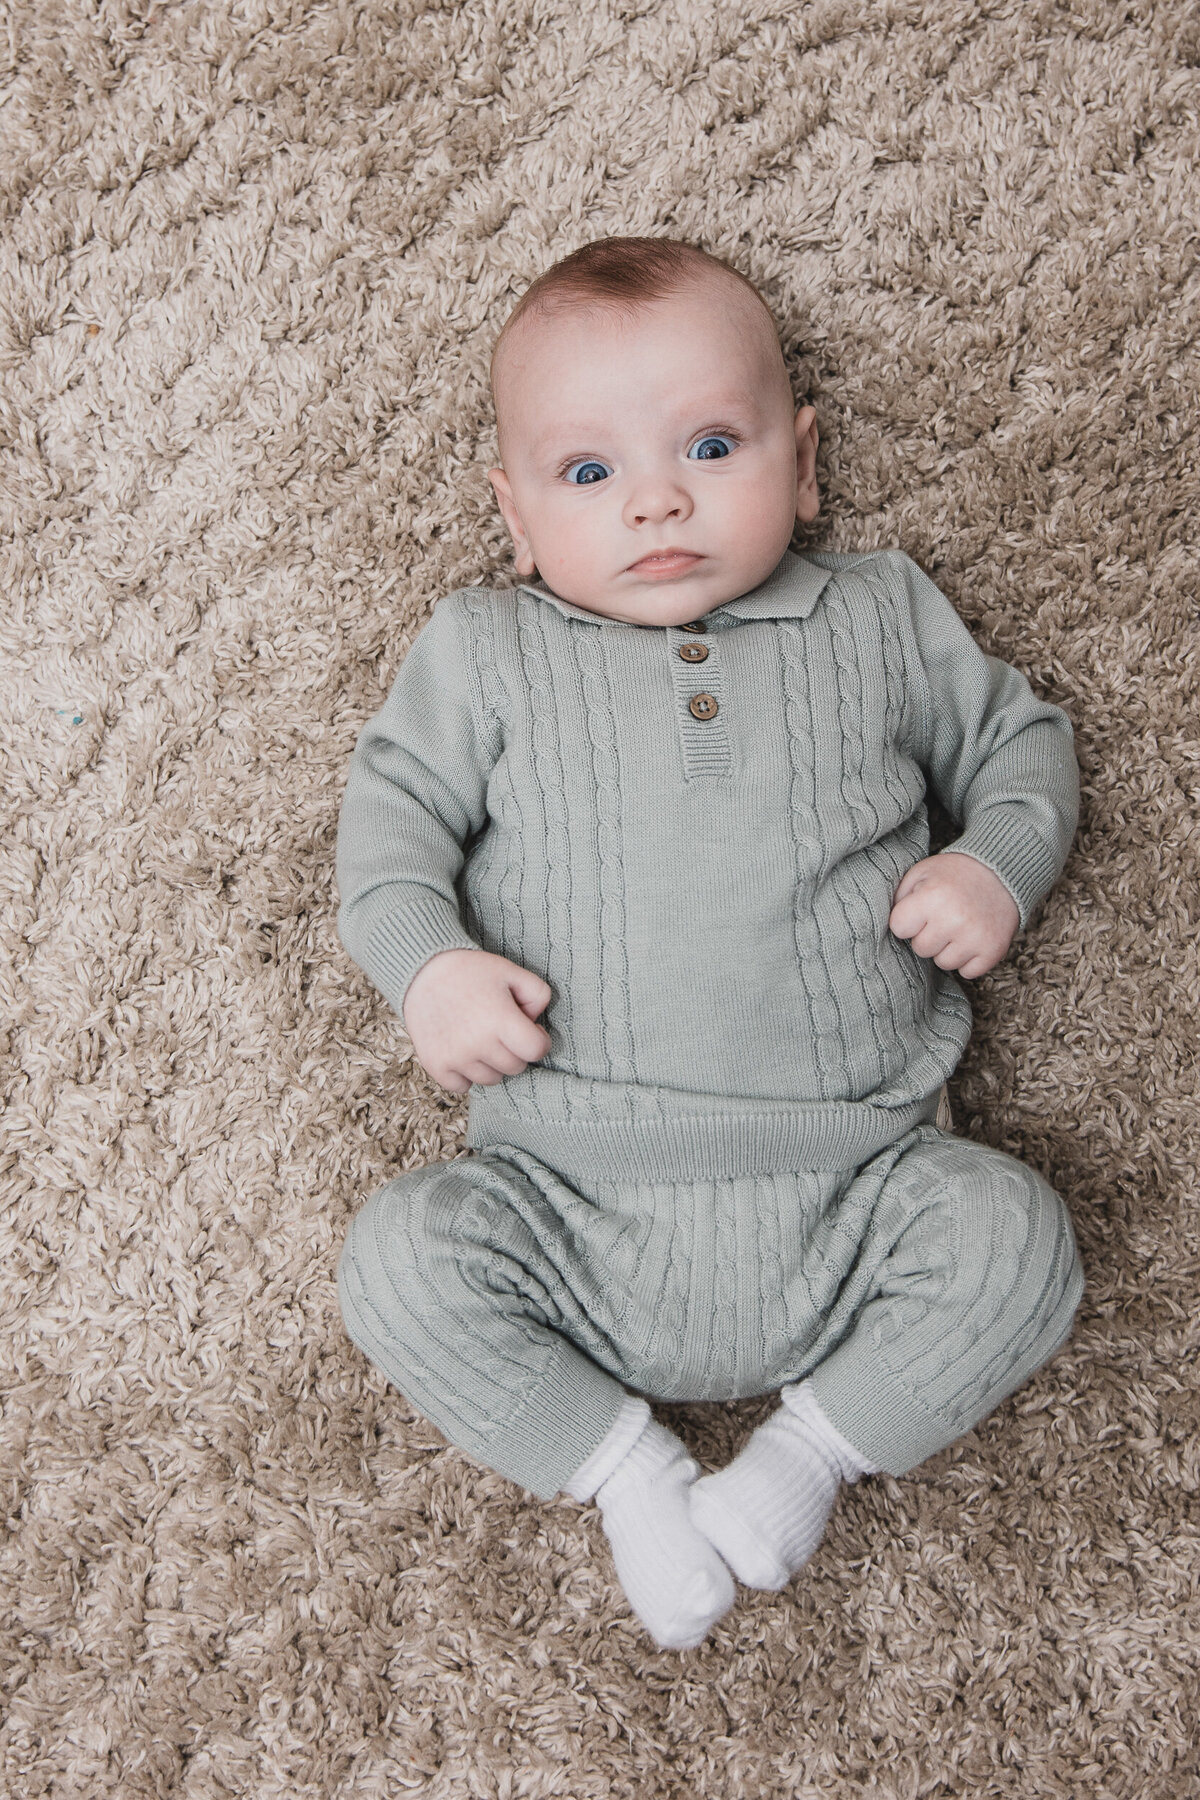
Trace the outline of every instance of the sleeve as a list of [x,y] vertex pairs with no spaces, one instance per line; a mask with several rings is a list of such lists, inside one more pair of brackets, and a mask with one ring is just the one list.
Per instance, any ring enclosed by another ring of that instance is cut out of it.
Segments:
[[456,889],[466,842],[485,822],[487,784],[500,748],[484,731],[471,686],[469,652],[462,639],[460,612],[452,596],[441,602],[412,644],[382,709],[362,730],[353,754],[339,818],[336,863],[339,894],[338,931],[346,949],[401,1015],[407,987],[422,966],[441,950],[480,947],[464,929]]
[[920,720],[918,756],[938,797],[962,832],[944,851],[968,854],[992,870],[1007,887],[1018,907],[1022,929],[1061,873],[1076,829],[1079,805],[1079,781],[1071,724],[1062,709],[1036,699],[1024,677],[1012,667],[982,651],[941,591],[908,557],[900,558],[917,650]]

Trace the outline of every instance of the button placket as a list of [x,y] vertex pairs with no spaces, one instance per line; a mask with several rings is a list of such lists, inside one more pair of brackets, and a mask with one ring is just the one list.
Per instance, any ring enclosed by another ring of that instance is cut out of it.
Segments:
[[[724,775],[731,769],[731,754],[722,707],[719,648],[715,642],[702,640],[703,626],[687,625],[666,630],[677,704],[685,780]],[[696,683],[703,664],[702,687]]]

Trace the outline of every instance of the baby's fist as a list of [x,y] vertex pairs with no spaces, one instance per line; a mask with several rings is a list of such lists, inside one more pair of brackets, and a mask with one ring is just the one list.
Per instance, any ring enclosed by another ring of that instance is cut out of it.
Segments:
[[932,958],[939,968],[956,971],[969,980],[985,973],[1003,958],[1019,925],[1019,911],[1008,889],[990,869],[966,853],[946,852],[924,859],[908,870],[896,889],[888,926],[897,937],[909,940],[917,955]]
[[504,957],[474,949],[440,951],[421,968],[408,987],[403,1006],[404,1020],[418,1058],[435,1082],[455,1093],[465,1092],[471,1084],[492,1085],[543,1057],[551,1046],[548,1032],[534,1021],[552,998],[552,990],[539,976]]

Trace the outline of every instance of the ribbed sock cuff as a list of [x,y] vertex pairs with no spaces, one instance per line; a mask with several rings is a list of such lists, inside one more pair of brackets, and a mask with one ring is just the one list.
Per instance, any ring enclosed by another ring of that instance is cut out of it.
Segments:
[[570,1497],[580,1501],[590,1500],[632,1449],[652,1417],[649,1406],[643,1398],[626,1393],[617,1417],[605,1438],[563,1487]]
[[841,1467],[842,1480],[853,1483],[862,1476],[878,1472],[877,1467],[871,1463],[849,1442],[828,1417],[817,1398],[811,1382],[805,1381],[784,1387],[780,1393],[781,1402],[795,1416],[805,1424],[813,1435],[835,1455]]

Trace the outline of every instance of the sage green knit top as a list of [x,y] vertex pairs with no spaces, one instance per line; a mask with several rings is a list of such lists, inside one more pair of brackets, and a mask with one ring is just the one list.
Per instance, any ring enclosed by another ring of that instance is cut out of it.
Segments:
[[568,1178],[573,1167],[615,1179],[684,1180],[786,1168],[854,1167],[932,1112],[970,1034],[970,1008],[959,983],[887,930],[893,892],[905,870],[929,852],[926,780],[962,831],[950,847],[991,867],[1015,897],[1023,926],[1061,871],[1076,824],[1079,781],[1065,713],[1036,699],[1021,674],[980,650],[943,594],[901,553],[787,555],[762,585],[686,628],[643,627],[593,615],[534,584],[512,591],[460,590],[442,600],[414,642],[384,705],[359,736],[342,805],[337,856],[342,941],[398,1012],[412,977],[440,949],[481,946],[534,970],[551,985],[549,1055],[521,1075],[471,1091],[469,1143],[524,1147]]

